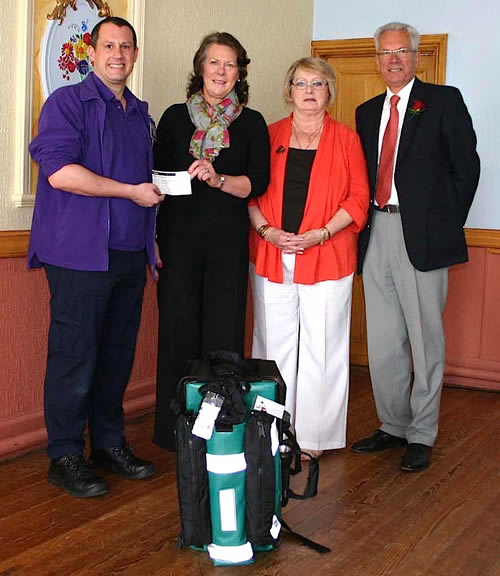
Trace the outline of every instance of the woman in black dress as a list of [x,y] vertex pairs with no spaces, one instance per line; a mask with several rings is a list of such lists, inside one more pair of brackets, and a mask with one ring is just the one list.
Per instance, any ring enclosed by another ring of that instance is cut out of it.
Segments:
[[164,113],[158,126],[155,150],[155,166],[157,170],[176,171],[188,170],[191,176],[192,195],[183,196],[166,196],[158,215],[157,226],[159,280],[158,284],[159,326],[157,392],[154,442],[165,449],[174,450],[174,419],[170,411],[170,403],[175,394],[177,382],[185,374],[188,361],[214,350],[229,350],[243,354],[248,268],[248,199],[265,193],[269,178],[269,142],[266,124],[261,114],[246,107],[248,99],[247,66],[250,61],[243,46],[229,33],[214,33],[204,38],[193,60],[193,70],[187,92],[187,102],[170,106]]

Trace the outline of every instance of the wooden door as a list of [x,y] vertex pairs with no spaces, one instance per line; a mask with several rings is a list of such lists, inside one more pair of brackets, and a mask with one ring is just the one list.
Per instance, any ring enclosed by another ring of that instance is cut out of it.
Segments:
[[[312,55],[327,60],[335,71],[337,82],[337,94],[330,111],[333,117],[355,129],[355,109],[363,102],[385,91],[385,85],[376,67],[374,43],[372,38],[363,39],[312,41]],[[447,35],[422,35],[419,48],[421,56],[417,76],[424,81],[443,85],[445,81]],[[351,363],[368,365],[366,326],[362,278],[357,275],[354,280],[351,329]]]

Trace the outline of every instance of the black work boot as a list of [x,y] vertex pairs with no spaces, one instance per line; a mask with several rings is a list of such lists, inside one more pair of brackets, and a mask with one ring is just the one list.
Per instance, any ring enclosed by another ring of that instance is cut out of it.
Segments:
[[60,457],[51,461],[48,473],[48,481],[57,486],[62,488],[71,495],[82,498],[87,498],[99,496],[106,494],[109,490],[107,482],[102,478],[98,476],[89,468],[89,464],[81,453],[77,453]]
[[98,467],[111,472],[119,476],[130,479],[144,479],[152,476],[155,472],[155,467],[151,462],[140,459],[134,455],[132,448],[127,443],[123,446],[114,448],[92,449],[91,456],[91,466]]

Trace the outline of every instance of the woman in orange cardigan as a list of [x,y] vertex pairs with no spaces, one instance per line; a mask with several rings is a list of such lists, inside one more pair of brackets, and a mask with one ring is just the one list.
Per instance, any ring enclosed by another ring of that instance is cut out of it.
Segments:
[[335,78],[333,70],[325,61],[315,58],[304,58],[295,62],[288,71],[284,85],[285,100],[292,106],[292,114],[269,127],[271,143],[271,179],[266,194],[250,202],[249,209],[251,224],[251,274],[254,304],[253,356],[275,360],[287,384],[286,408],[291,414],[299,444],[306,451],[317,457],[326,449],[344,448],[346,441],[346,423],[349,371],[349,336],[352,286],[357,254],[357,235],[366,222],[369,200],[369,189],[365,162],[359,138],[354,131],[332,119],[326,111],[335,97]]

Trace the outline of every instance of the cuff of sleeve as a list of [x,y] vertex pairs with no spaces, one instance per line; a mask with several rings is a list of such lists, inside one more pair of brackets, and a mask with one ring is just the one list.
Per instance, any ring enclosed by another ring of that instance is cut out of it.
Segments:
[[340,205],[353,219],[352,225],[357,233],[362,230],[367,220],[367,213],[359,208],[354,202],[348,200]]
[[47,179],[62,168],[68,165],[78,163],[72,160],[65,158],[53,158],[52,158],[40,161],[40,168]]

